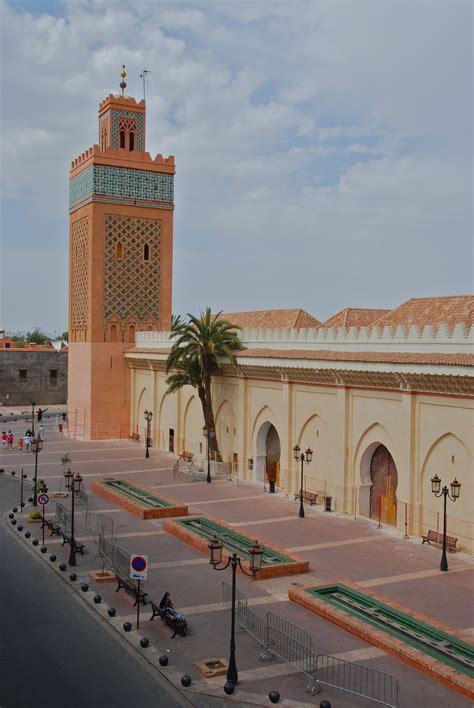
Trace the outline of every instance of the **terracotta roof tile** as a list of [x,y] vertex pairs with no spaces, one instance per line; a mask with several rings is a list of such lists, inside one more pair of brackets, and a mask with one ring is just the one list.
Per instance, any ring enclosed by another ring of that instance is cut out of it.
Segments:
[[461,366],[474,366],[474,355],[457,353],[453,354],[438,353],[386,352],[346,352],[326,350],[281,350],[261,348],[254,348],[237,353],[238,359],[245,358],[263,358],[309,360],[339,361],[377,363],[446,365]]
[[390,310],[373,308],[345,308],[334,315],[320,325],[320,328],[337,328],[342,327],[347,328],[354,327],[359,328],[364,326],[369,327],[378,319],[390,312]]
[[[293,349],[281,350],[266,348],[256,348],[245,350],[237,353],[237,359],[254,358],[288,360],[310,360],[379,363],[433,365],[462,366],[470,367],[474,366],[474,355],[458,353],[452,354],[447,353],[389,352],[346,352],[327,350],[297,350]],[[170,352],[169,348],[154,348],[136,347],[127,351],[126,354],[161,354],[166,355]]]
[[300,309],[277,309],[273,310],[265,310],[245,312],[223,313],[221,317],[244,329],[275,329],[292,328],[296,329],[315,328],[319,326],[319,321],[304,310]]
[[436,328],[443,323],[451,329],[458,324],[462,324],[468,329],[474,324],[474,295],[459,296],[450,296],[415,298],[410,299],[376,320],[373,324],[380,327],[389,326],[395,327],[402,326],[408,329],[411,325],[415,325],[421,328],[430,325]]

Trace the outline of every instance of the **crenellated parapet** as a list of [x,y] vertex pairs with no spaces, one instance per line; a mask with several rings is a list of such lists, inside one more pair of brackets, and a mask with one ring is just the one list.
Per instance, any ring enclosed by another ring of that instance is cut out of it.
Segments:
[[175,173],[175,157],[172,155],[165,157],[159,152],[153,159],[149,152],[135,152],[131,153],[125,149],[108,147],[101,149],[99,145],[95,144],[87,149],[80,155],[71,161],[71,178],[75,176],[75,171],[82,167],[88,162],[92,160],[101,164],[109,164],[107,160],[114,160],[122,162],[125,158],[129,163],[137,163],[137,167],[142,166],[147,169],[158,170],[165,167],[167,172],[171,171]]
[[114,94],[110,93],[100,102],[99,107],[99,113],[111,103],[116,103],[128,105],[134,108],[142,108],[144,111],[146,104],[144,98],[138,101],[134,98],[130,96],[119,94]]
[[[238,334],[247,348],[315,350],[320,349],[347,352],[417,352],[462,353],[469,354],[474,353],[474,327],[466,328],[462,323],[450,328],[444,323],[437,327],[427,326],[420,328],[414,325],[407,327],[399,326],[395,328],[391,327],[331,328],[299,329],[280,329],[276,330],[266,329],[241,330]],[[137,332],[136,343],[138,347],[163,347],[172,345],[169,332]]]

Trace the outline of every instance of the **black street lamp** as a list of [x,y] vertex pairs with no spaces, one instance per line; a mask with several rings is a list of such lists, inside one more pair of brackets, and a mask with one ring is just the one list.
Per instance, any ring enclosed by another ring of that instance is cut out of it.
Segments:
[[83,480],[79,473],[73,474],[69,468],[68,468],[64,474],[66,487],[71,493],[71,530],[70,545],[69,566],[76,566],[76,548],[74,534],[74,522],[75,500],[75,496],[79,493],[81,486]]
[[206,424],[203,428],[203,432],[207,440],[207,475],[206,482],[211,484],[210,463],[210,440],[215,437],[215,431],[208,426]]
[[34,423],[35,412],[34,411],[36,404],[35,400],[31,402],[32,408],[32,430],[31,428],[32,433],[32,437],[34,437],[35,436]]
[[146,448],[145,457],[149,459],[149,448],[151,445],[151,437],[150,430],[151,422],[153,415],[152,411],[145,410],[144,415],[146,422]]
[[34,438],[34,436],[31,440],[31,449],[35,456],[35,461],[34,484],[33,506],[37,507],[37,475],[38,457],[38,453],[40,453],[43,447],[43,440],[40,438]]
[[293,449],[294,455],[294,459],[301,462],[300,494],[299,493],[300,501],[299,517],[304,519],[305,515],[303,500],[303,491],[304,487],[303,472],[303,467],[304,463],[309,464],[312,460],[313,451],[308,447],[305,452],[301,452],[301,448],[296,444]]
[[451,490],[450,494],[448,487],[444,486],[441,490],[441,480],[436,473],[435,475],[431,480],[432,493],[437,497],[444,496],[443,547],[440,566],[440,571],[448,571],[448,565],[446,551],[447,521],[447,498],[454,502],[459,498],[461,483],[459,483],[455,477],[454,481],[450,483]]
[[241,560],[235,552],[229,555],[227,562],[222,567],[218,567],[222,561],[222,555],[223,543],[215,536],[208,545],[210,552],[210,562],[214,569],[218,571],[225,570],[231,565],[232,571],[232,592],[231,625],[230,654],[227,675],[227,682],[233,685],[238,684],[238,675],[235,656],[235,608],[236,586],[236,572],[238,566],[247,576],[254,577],[261,568],[262,560],[264,551],[257,541],[248,549],[249,559],[249,567],[251,572],[247,572],[242,565]]

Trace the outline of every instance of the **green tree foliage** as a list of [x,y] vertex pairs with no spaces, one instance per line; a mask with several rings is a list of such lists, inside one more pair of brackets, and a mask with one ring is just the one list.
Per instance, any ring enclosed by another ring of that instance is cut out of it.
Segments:
[[59,336],[59,340],[60,339],[67,342],[68,340],[68,330],[66,330]]
[[210,438],[210,452],[219,457],[219,447],[215,431],[215,422],[212,404],[211,387],[212,375],[217,372],[222,361],[236,363],[235,352],[245,349],[237,334],[239,327],[221,318],[222,311],[213,316],[209,307],[197,317],[187,313],[187,321],[177,317],[173,317],[171,337],[175,340],[168,357],[166,368],[167,373],[173,372],[167,377],[168,391],[174,392],[188,384],[197,390],[202,406],[205,425],[211,433]]
[[26,333],[25,340],[28,343],[41,344],[45,344],[43,343],[49,339],[42,331],[39,327],[35,327],[35,329]]

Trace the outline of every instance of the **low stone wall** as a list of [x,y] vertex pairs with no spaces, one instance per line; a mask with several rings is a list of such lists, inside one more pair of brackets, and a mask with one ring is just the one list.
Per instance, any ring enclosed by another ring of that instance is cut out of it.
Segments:
[[[115,504],[123,508],[133,515],[145,520],[150,519],[164,518],[180,516],[186,516],[188,513],[188,506],[179,501],[162,494],[156,494],[156,490],[131,482],[130,483],[144,491],[152,494],[172,505],[169,506],[152,509],[128,498],[124,495],[108,486],[105,482],[95,480],[91,486],[91,491],[110,500]],[[130,480],[122,480],[128,482]]]
[[[270,548],[277,553],[291,558],[291,562],[264,567],[259,571],[256,577],[259,580],[300,574],[309,572],[309,561],[303,558],[278,547],[260,538],[258,542]],[[208,540],[177,522],[167,519],[163,524],[164,530],[205,555],[209,555]],[[217,518],[209,515],[204,515],[200,514],[197,518],[206,518],[221,526],[239,534],[248,540],[251,546],[254,542],[256,537],[248,535]],[[224,546],[222,555],[224,564],[230,554]],[[242,564],[247,571],[250,571],[248,561],[242,559]],[[190,519],[194,517],[187,517]]]

